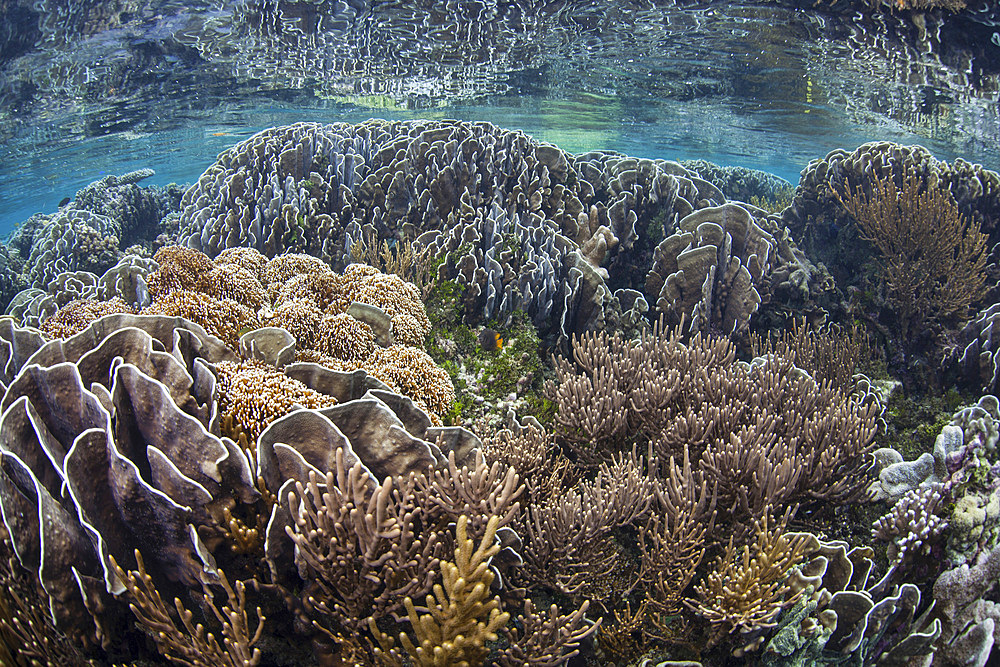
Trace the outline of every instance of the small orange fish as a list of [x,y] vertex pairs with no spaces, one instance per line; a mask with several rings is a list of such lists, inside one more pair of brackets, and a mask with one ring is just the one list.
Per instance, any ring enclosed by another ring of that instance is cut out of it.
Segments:
[[230,133],[226,132],[214,132],[209,134],[212,136],[230,136]]
[[502,349],[504,342],[504,340],[499,333],[491,329],[484,329],[478,336],[479,343],[483,350],[488,351],[494,351]]

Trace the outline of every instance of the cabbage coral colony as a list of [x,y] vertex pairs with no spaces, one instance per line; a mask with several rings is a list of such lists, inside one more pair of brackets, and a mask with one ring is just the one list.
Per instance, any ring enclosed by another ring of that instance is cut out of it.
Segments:
[[[983,392],[995,387],[994,306],[969,289],[927,290],[904,304],[897,282],[915,270],[880,230],[924,238],[930,215],[887,221],[879,195],[920,203],[932,197],[949,213],[948,235],[920,256],[922,274],[938,271],[947,258],[982,283],[1000,209],[1000,176],[974,165],[940,163],[921,148],[872,143],[810,163],[788,205],[777,213],[728,197],[726,186],[761,204],[785,196],[773,176],[599,152],[576,155],[485,123],[371,121],[357,125],[304,123],[266,130],[222,154],[141,244],[124,251],[116,231],[130,226],[76,201],[18,231],[11,242],[27,258],[5,284],[24,284],[0,322],[3,395],[0,422],[0,508],[3,514],[0,611],[0,662],[5,664],[366,665],[723,664],[984,664],[992,649],[997,616],[992,587],[1000,573],[998,469],[1000,402],[988,393],[937,419],[928,452],[901,447],[899,394],[927,381]],[[128,175],[89,186],[123,218],[144,190]],[[831,221],[855,233],[823,246]],[[887,326],[902,311],[911,326]],[[904,381],[892,395],[889,373]]]

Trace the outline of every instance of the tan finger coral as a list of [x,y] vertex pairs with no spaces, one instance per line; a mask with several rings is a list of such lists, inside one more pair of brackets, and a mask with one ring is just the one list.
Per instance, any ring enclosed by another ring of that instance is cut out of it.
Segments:
[[164,295],[142,310],[141,314],[156,314],[183,317],[199,324],[211,334],[223,340],[229,347],[236,349],[240,335],[247,330],[259,328],[260,324],[255,313],[246,306],[231,299],[219,299],[200,292],[180,290]]
[[106,301],[98,301],[91,299],[73,300],[42,323],[40,329],[45,335],[55,338],[68,338],[83,330],[95,320],[105,315],[116,313],[131,313],[135,311],[119,297]]
[[254,443],[262,431],[274,420],[290,412],[297,406],[316,409],[336,405],[336,399],[310,389],[302,383],[259,361],[227,362],[216,363],[219,380],[220,406],[223,419],[230,419],[239,427],[249,443]]
[[349,363],[361,365],[372,355],[376,348],[376,335],[370,326],[344,313],[334,315],[328,315],[323,318],[320,324],[315,346],[318,351]]
[[197,289],[202,275],[214,268],[215,264],[208,256],[201,252],[190,248],[175,245],[162,247],[154,256],[154,260],[159,264],[159,268],[149,275],[148,285],[149,293],[153,299],[175,290],[190,290]]
[[490,585],[495,577],[488,565],[501,547],[494,543],[499,517],[490,517],[485,534],[478,547],[467,535],[468,516],[462,515],[456,523],[456,545],[454,562],[441,561],[442,584],[435,584],[432,594],[427,596],[425,613],[420,613],[410,598],[404,600],[416,643],[405,632],[398,635],[406,653],[396,648],[391,638],[379,630],[372,618],[368,626],[382,647],[374,651],[378,660],[388,665],[404,665],[404,655],[409,657],[416,666],[430,667],[444,664],[469,667],[484,664],[489,651],[486,643],[498,640],[497,632],[507,624],[510,614],[502,611],[499,597],[490,598]]

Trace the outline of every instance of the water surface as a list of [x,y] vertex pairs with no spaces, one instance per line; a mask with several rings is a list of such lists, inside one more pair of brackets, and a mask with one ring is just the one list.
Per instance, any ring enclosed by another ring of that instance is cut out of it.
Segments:
[[825,12],[784,3],[628,2],[362,2],[235,2],[71,3],[41,0],[30,7],[4,5],[0,43],[0,234],[36,211],[53,211],[59,201],[93,180],[145,166],[157,170],[149,184],[193,182],[219,152],[263,128],[302,120],[355,122],[372,117],[484,120],[522,131],[571,151],[615,150],[641,157],[700,159],[767,170],[793,182],[809,160],[871,140],[924,144],[942,159],[962,158],[1000,169],[1000,127],[997,98],[1000,48],[989,41],[993,28],[982,23],[955,25],[888,14]]

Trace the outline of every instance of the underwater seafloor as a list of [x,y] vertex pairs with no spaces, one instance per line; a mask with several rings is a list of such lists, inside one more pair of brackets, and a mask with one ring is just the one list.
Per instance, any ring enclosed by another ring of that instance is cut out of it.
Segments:
[[0,664],[5,665],[707,665],[985,665],[1000,634],[1000,332],[1000,173],[960,158],[944,161],[924,147],[877,140],[815,156],[794,183],[761,170],[690,160],[639,158],[606,149],[577,153],[486,121],[374,119],[357,123],[298,122],[265,129],[223,151],[192,185],[149,185],[150,169],[106,176],[20,224],[0,248],[0,378],[4,391],[0,407]]

